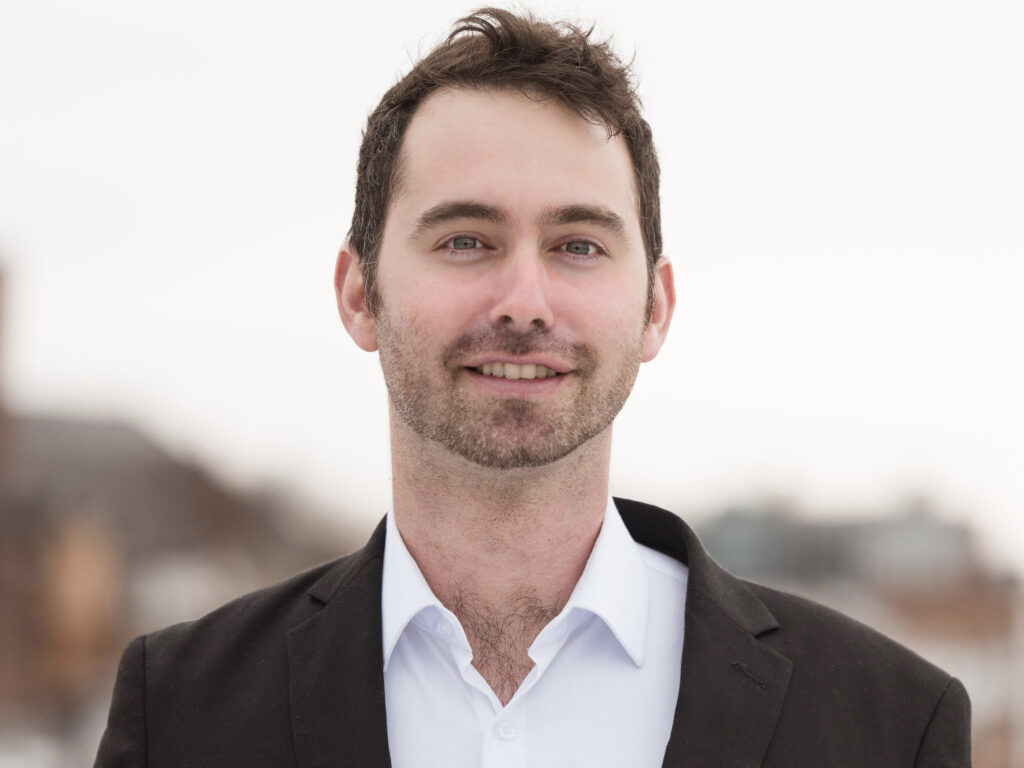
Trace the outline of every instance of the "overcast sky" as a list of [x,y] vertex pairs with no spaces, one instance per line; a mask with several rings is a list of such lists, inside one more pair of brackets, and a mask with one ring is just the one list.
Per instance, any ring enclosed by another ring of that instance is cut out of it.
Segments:
[[[543,13],[594,20],[635,63],[662,163],[665,247],[675,266],[679,303],[668,344],[646,368],[617,426],[612,490],[694,515],[730,502],[777,498],[832,515],[883,512],[911,494],[928,494],[950,518],[973,521],[1002,561],[1024,564],[1024,172],[1022,90],[1024,24],[1019,3],[886,0],[735,0],[665,4],[643,1],[529,4]],[[334,256],[348,226],[361,124],[382,93],[471,6],[453,2],[83,2],[37,0],[0,5],[0,260],[7,268],[3,382],[8,402],[20,410],[128,419],[175,450],[209,462],[234,482],[288,484],[331,508],[377,518],[389,502],[385,393],[375,357],[358,351],[337,321],[331,284]]]

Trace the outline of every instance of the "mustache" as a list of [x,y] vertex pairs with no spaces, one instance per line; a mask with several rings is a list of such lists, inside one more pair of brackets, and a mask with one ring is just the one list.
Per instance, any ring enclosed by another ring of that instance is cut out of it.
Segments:
[[570,362],[577,371],[585,372],[593,368],[596,362],[596,354],[590,345],[578,342],[574,343],[552,336],[550,332],[543,329],[524,331],[516,330],[507,326],[483,328],[465,334],[448,347],[444,354],[445,362],[452,366],[458,366],[460,360],[475,354],[486,352],[503,353],[513,356],[522,356],[534,353],[548,353]]

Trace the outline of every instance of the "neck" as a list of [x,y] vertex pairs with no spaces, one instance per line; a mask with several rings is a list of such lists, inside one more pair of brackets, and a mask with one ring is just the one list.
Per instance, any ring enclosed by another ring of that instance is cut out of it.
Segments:
[[536,634],[563,608],[581,574],[600,529],[607,503],[611,429],[607,429],[564,458],[541,467],[499,470],[478,466],[415,434],[392,413],[391,425],[394,518],[406,545],[437,598],[460,619],[473,648],[475,665],[505,704],[532,665],[526,653]]

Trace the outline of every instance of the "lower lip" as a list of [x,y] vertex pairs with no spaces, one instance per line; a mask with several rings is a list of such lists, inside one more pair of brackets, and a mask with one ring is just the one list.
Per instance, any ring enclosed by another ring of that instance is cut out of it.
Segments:
[[468,377],[478,386],[490,392],[511,397],[546,396],[557,391],[572,374],[566,374],[540,379],[511,379],[482,374],[472,369],[464,369]]

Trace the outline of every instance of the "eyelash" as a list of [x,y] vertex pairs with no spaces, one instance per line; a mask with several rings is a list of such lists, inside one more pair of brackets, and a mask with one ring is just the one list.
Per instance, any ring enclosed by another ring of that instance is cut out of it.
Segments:
[[[577,237],[565,241],[558,245],[555,250],[565,255],[572,261],[578,263],[585,263],[607,255],[607,251],[599,243],[584,237]],[[442,241],[441,246],[450,258],[460,260],[471,254],[475,254],[480,249],[490,249],[481,238],[471,235],[454,235]],[[586,254],[576,254],[564,249],[572,243],[585,243],[593,249],[592,253]],[[462,239],[473,240],[478,244],[473,248],[454,248],[454,241]]]

